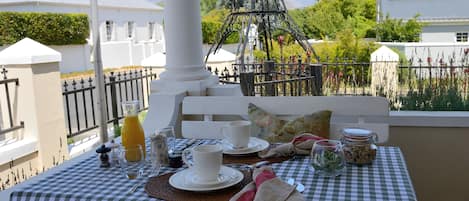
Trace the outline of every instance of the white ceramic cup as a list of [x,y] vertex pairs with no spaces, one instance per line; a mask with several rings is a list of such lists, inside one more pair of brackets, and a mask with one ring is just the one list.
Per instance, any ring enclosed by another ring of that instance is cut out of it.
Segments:
[[243,148],[247,147],[250,139],[251,122],[249,121],[233,121],[226,125],[226,126],[222,127],[222,133],[227,142],[229,142],[232,146],[232,147],[236,149]]
[[[183,161],[190,167],[188,168],[193,168],[194,171],[199,181],[203,182],[207,182],[216,181],[218,177],[222,163],[222,146],[218,144],[213,145],[199,145],[192,148],[186,149],[183,151],[182,156]],[[188,157],[192,153],[193,162],[189,162]]]

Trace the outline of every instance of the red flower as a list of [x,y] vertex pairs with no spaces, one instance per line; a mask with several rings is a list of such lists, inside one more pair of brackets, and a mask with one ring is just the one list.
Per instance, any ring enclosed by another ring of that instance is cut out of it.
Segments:
[[278,38],[278,42],[280,46],[282,46],[284,41],[284,36],[283,35],[279,35]]

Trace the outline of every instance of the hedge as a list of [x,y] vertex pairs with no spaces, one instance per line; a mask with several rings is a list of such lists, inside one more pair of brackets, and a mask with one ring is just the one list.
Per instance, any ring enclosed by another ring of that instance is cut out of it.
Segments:
[[82,44],[88,43],[86,40],[89,36],[89,22],[86,14],[67,14],[45,13],[21,12],[0,12],[0,45],[11,44],[15,43],[23,38],[28,37],[41,43],[47,45],[59,45]]
[[[203,43],[207,43],[212,44],[218,42],[217,40],[216,42],[218,32],[221,28],[223,24],[219,22],[208,20],[202,20],[202,27]],[[226,44],[237,43],[239,39],[238,33],[237,31],[233,31],[226,39],[224,42]],[[237,28],[239,27],[235,27],[235,29]]]
[[202,27],[203,43],[215,43],[216,41],[217,31],[221,28],[222,24],[218,22],[208,21],[202,21]]

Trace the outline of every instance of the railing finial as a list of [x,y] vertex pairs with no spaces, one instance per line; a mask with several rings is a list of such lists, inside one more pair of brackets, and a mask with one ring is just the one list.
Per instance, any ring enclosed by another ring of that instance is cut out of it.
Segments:
[[5,67],[6,66],[2,65],[2,69],[1,73],[2,73],[4,77],[2,78],[6,80],[7,78],[7,72],[8,72]]

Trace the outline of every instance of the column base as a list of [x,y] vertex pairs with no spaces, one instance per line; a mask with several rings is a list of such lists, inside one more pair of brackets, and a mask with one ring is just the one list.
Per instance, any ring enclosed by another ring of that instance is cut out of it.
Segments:
[[163,92],[186,91],[187,95],[192,96],[205,96],[207,93],[207,88],[213,86],[217,85],[219,79],[217,75],[211,75],[205,79],[201,80],[189,81],[181,81],[163,80],[161,79],[152,81],[151,86],[151,93]]

